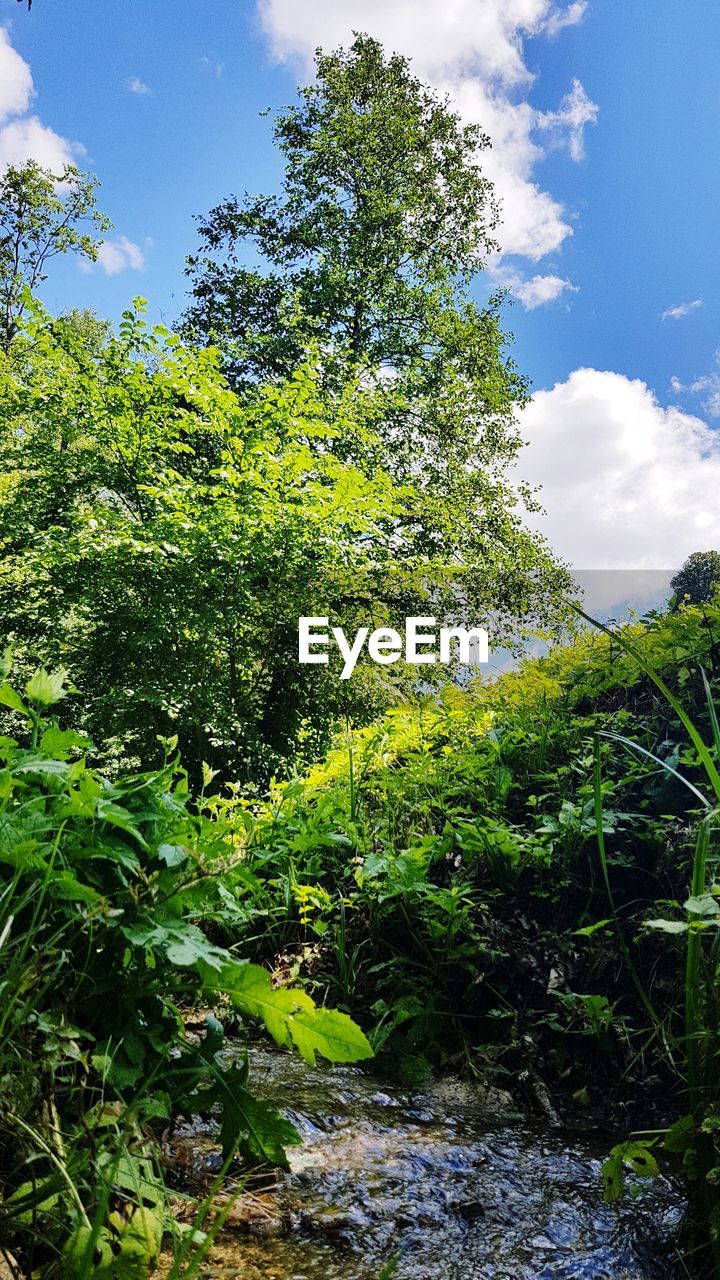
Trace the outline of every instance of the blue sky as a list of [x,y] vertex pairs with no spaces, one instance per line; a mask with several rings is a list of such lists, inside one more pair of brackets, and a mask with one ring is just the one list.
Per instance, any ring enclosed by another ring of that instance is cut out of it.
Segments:
[[412,56],[419,75],[452,95],[465,118],[480,120],[494,141],[488,168],[504,203],[503,255],[477,287],[479,294],[499,279],[516,293],[506,319],[516,335],[515,358],[539,394],[524,421],[530,446],[518,472],[543,486],[549,516],[543,526],[562,554],[581,566],[674,567],[691,551],[720,543],[716,496],[720,482],[720,399],[718,249],[720,114],[720,8],[701,0],[556,0],[221,0],[35,0],[31,14],[13,0],[0,0],[0,164],[31,150],[47,162],[71,151],[102,180],[101,205],[115,223],[103,264],[85,275],[70,261],[55,269],[45,291],[50,307],[91,306],[114,318],[137,292],[150,299],[153,313],[171,324],[183,306],[183,258],[194,247],[193,217],[230,192],[272,190],[280,179],[268,120],[258,113],[290,101],[297,82],[308,78],[312,48],[344,41],[355,27]]

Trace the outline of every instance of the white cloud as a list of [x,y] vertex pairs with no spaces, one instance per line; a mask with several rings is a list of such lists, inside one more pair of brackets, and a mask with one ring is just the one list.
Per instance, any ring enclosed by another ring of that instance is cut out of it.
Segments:
[[0,26],[0,122],[12,116],[24,113],[29,107],[34,91],[30,67],[11,45],[8,29]]
[[698,377],[686,384],[674,375],[671,379],[671,390],[677,394],[688,394],[702,397],[701,402],[702,408],[710,417],[715,419],[720,418],[720,367],[720,347],[714,354],[715,369],[708,373]]
[[584,367],[573,372],[566,381],[536,395],[522,417],[522,431],[529,443],[520,458],[519,473],[532,484],[542,485],[541,499],[548,515],[533,518],[559,554],[581,569],[609,568],[659,569],[676,567],[693,551],[720,547],[720,510],[716,498],[720,487],[720,434],[699,418],[674,407],[662,407],[646,383],[614,373]]
[[673,305],[668,307],[662,314],[662,320],[673,319],[683,319],[704,305],[702,299],[698,298],[690,302]]
[[57,173],[83,149],[70,142],[42,123],[37,116],[27,114],[35,93],[30,66],[12,46],[7,28],[0,27],[0,173],[12,164],[20,165],[31,158]]
[[[10,165],[20,166],[31,158],[56,174],[85,154],[81,144],[69,141],[41,122],[37,115],[27,114],[35,94],[30,67],[11,45],[7,29],[0,26],[0,174]],[[145,264],[143,250],[127,237],[122,235],[101,244],[97,260],[106,275],[114,275],[127,268],[142,270]],[[151,91],[138,80],[131,80],[128,87],[134,92],[143,93]],[[78,259],[81,270],[92,271],[91,264],[86,259]]]
[[143,96],[152,96],[153,90],[137,76],[132,76],[127,83],[127,87],[130,92],[136,95]]
[[448,0],[442,6],[435,0],[291,0],[258,0],[259,15],[275,58],[299,62],[306,77],[317,45],[327,49],[350,42],[354,30],[366,31],[382,41],[388,49],[400,51],[412,58],[415,72],[442,92],[449,92],[464,119],[479,123],[492,139],[493,151],[483,154],[483,168],[494,183],[503,207],[502,245],[504,252],[523,255],[535,260],[557,249],[572,232],[563,206],[533,180],[534,169],[543,156],[543,138],[549,145],[565,144],[574,160],[582,156],[584,127],[595,120],[597,111],[577,79],[556,112],[539,112],[526,99],[534,79],[524,60],[523,41],[526,36],[553,36],[564,26],[580,22],[586,6],[581,2],[562,7],[550,0]]
[[576,0],[563,10],[556,10],[549,15],[542,29],[549,37],[553,37],[566,27],[576,25],[581,22],[587,9],[587,0]]
[[526,310],[531,310],[556,300],[567,292],[578,292],[577,288],[568,280],[553,274],[534,276],[530,279],[526,279],[515,269],[503,266],[491,267],[491,274],[498,284],[508,289],[511,294],[519,299]]
[[145,260],[143,251],[140,246],[122,234],[110,240],[104,241],[98,250],[97,261],[106,275],[111,276],[115,275],[126,269],[143,270],[145,266]]
[[584,158],[584,135],[585,125],[596,123],[599,107],[591,101],[579,80],[574,78],[570,92],[565,96],[556,112],[544,113],[538,117],[538,127],[547,132],[554,145],[566,145],[573,160],[578,162]]
[[78,144],[70,143],[40,121],[37,116],[28,116],[12,121],[0,129],[0,173],[10,165],[20,166],[30,159],[34,159],[43,167],[49,169],[54,173],[60,173],[65,165],[75,162],[83,150]]

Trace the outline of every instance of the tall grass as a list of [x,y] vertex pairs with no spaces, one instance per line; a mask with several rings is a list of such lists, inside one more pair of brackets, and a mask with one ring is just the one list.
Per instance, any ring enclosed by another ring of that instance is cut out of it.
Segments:
[[[700,803],[701,811],[693,852],[686,923],[662,920],[649,922],[685,939],[682,1048],[690,1124],[682,1130],[687,1136],[685,1160],[711,1253],[710,1272],[720,1278],[720,1153],[716,1147],[715,1134],[720,1132],[720,1033],[712,1009],[717,999],[718,969],[707,945],[708,936],[717,938],[717,909],[714,905],[714,892],[719,892],[710,875],[710,848],[720,812],[720,775],[716,761],[720,759],[720,725],[711,686],[704,668],[701,673],[712,740],[709,744],[683,704],[637,646],[621,630],[613,630],[579,610],[587,621],[611,637],[632,658],[674,711],[692,743],[710,798],[689,779],[652,752],[622,735],[607,732],[598,736],[613,740],[647,758],[659,768],[680,780]],[[666,1048],[675,1066],[666,1021],[658,1016],[641,982],[615,913],[605,845],[599,745],[596,738],[594,781],[596,829],[601,864],[621,949],[642,1003],[662,1033]],[[675,1139],[669,1145],[677,1151],[677,1126]]]

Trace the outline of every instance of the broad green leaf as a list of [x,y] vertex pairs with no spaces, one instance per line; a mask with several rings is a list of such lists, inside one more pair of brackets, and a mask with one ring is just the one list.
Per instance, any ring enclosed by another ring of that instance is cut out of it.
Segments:
[[162,1235],[162,1218],[155,1210],[138,1205],[128,1216],[119,1212],[110,1213],[106,1227],[102,1227],[95,1240],[90,1227],[80,1227],[69,1239],[63,1252],[63,1280],[84,1280],[90,1273],[95,1280],[147,1280],[159,1254]]
[[25,716],[29,714],[28,709],[22,699],[8,683],[3,683],[0,687],[0,703]]
[[157,849],[158,857],[170,868],[175,868],[188,861],[188,850],[181,845],[161,844]]
[[15,774],[30,773],[35,773],[61,777],[67,776],[69,769],[68,762],[57,759],[50,759],[38,756],[23,760],[14,769]]
[[696,1129],[696,1123],[692,1114],[680,1118],[669,1128],[665,1136],[663,1144],[666,1150],[675,1153],[681,1153],[687,1150],[691,1144],[693,1135]]
[[97,817],[104,821],[124,831],[135,839],[143,849],[147,848],[146,842],[138,828],[134,817],[123,807],[107,799],[100,799],[97,804]]
[[224,1159],[235,1149],[255,1161],[287,1166],[285,1147],[299,1144],[301,1139],[294,1125],[280,1114],[273,1106],[252,1096],[244,1087],[245,1072],[229,1069],[213,1085],[190,1098],[189,1103],[195,1113],[206,1114],[216,1105],[220,1105],[222,1112],[220,1138]]
[[623,1192],[625,1180],[625,1166],[629,1167],[638,1177],[647,1178],[655,1176],[658,1172],[657,1160],[650,1149],[654,1140],[648,1142],[630,1140],[612,1147],[609,1157],[602,1166],[602,1176],[604,1188],[604,1197],[607,1204],[617,1200]]
[[50,673],[42,666],[34,674],[27,683],[25,687],[26,694],[31,701],[41,706],[46,707],[52,706],[66,697],[70,690],[66,683],[67,673],[62,667]]
[[249,1016],[260,1018],[278,1044],[284,1046],[293,1045],[307,1062],[314,1064],[317,1052],[332,1062],[351,1062],[372,1057],[373,1051],[363,1032],[345,1013],[317,1007],[308,994],[296,988],[273,987],[267,970],[253,964],[232,962],[224,965],[215,974],[200,966],[204,986],[209,991],[226,993],[236,1007]]
[[670,934],[682,934],[688,932],[688,926],[687,922],[669,920],[661,918],[643,922],[646,928],[652,928]]
[[63,900],[81,902],[88,904],[97,904],[103,901],[102,895],[92,887],[77,880],[69,870],[62,870],[54,873],[49,882],[48,891],[51,897]]
[[163,921],[147,920],[131,925],[120,925],[122,934],[134,945],[163,952],[170,963],[182,968],[188,968],[201,964],[219,972],[227,960],[228,952],[209,941],[200,929],[188,921],[180,919]]
[[41,747],[43,751],[60,759],[65,759],[69,751],[76,747],[84,750],[91,746],[90,739],[83,735],[76,733],[73,729],[62,730],[55,726],[51,726],[43,732],[41,740]]
[[710,892],[695,896],[691,896],[684,902],[684,908],[691,914],[702,916],[716,916],[720,915],[720,905],[716,897],[714,897]]

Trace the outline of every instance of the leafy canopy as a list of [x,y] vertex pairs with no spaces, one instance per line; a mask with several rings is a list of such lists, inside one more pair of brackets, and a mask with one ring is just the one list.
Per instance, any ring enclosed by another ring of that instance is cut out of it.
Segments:
[[[479,270],[492,247],[497,211],[489,182],[482,175],[477,154],[490,143],[476,126],[463,126],[448,104],[413,76],[406,59],[396,54],[387,59],[380,44],[367,36],[357,36],[350,50],[316,54],[316,83],[300,91],[299,102],[278,116],[273,134],[286,166],[282,196],[229,197],[200,222],[201,251],[187,261],[194,299],[187,317],[188,329],[220,342],[235,378],[283,374],[300,361],[309,336],[331,341],[370,368],[389,363],[396,370],[432,350],[449,352],[461,335],[442,331],[442,321],[462,320],[452,304],[456,287]],[[257,247],[269,267],[263,272],[242,266],[242,250],[248,241]]]
[[10,165],[0,177],[0,346],[7,348],[17,332],[19,323],[26,309],[28,293],[34,293],[46,278],[48,263],[59,254],[74,253],[93,261],[100,245],[96,235],[110,228],[110,222],[97,208],[95,197],[97,181],[74,166],[66,164],[61,173],[55,174],[31,160],[20,166]]
[[673,607],[678,609],[683,603],[695,605],[711,601],[720,582],[720,552],[716,551],[694,552],[689,556],[681,568],[671,581],[671,588],[674,594]]
[[[375,389],[355,386],[328,401],[317,368],[301,367],[283,383],[255,387],[241,396],[227,388],[213,349],[189,349],[161,327],[148,331],[141,309],[126,313],[115,338],[71,317],[53,321],[36,304],[20,337],[0,364],[3,393],[0,411],[0,614],[28,671],[38,662],[67,665],[80,692],[79,721],[107,755],[147,764],[158,758],[157,736],[176,733],[194,777],[203,759],[235,776],[268,777],[302,747],[314,753],[341,716],[365,720],[394,692],[361,675],[348,688],[333,669],[303,668],[297,662],[297,617],[327,613],[347,627],[427,612],[430,589],[437,608],[454,593],[446,565],[468,563],[464,580],[509,609],[527,604],[529,575],[542,599],[563,576],[508,511],[506,487],[468,470],[447,477],[447,490],[428,488],[428,476],[400,469],[376,416]],[[496,525],[504,541],[490,537]]]

